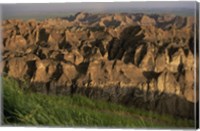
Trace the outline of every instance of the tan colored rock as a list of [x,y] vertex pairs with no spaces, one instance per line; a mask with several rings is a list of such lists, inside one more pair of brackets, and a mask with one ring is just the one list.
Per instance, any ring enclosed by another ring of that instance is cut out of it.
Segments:
[[143,71],[153,71],[155,67],[155,65],[154,52],[153,54],[154,48],[153,47],[149,47],[147,50],[147,52],[141,62],[139,66]]
[[8,68],[8,75],[15,78],[22,79],[23,79],[23,78],[26,73],[28,69],[28,67],[26,61],[22,58],[14,58],[10,59],[7,66]]
[[184,97],[185,97],[187,101],[194,102],[195,100],[195,93],[193,88],[186,88],[184,92]]
[[71,53],[66,53],[64,56],[64,60],[69,61],[73,63],[75,63],[75,55]]
[[101,61],[97,60],[96,61],[90,62],[88,68],[87,75],[91,81],[91,84],[89,85],[94,86],[98,85],[96,86],[107,85],[105,84],[111,82],[112,78],[113,79],[111,75],[113,62],[111,61],[106,61],[106,62],[102,60]]
[[10,50],[15,51],[21,50],[21,49],[26,47],[27,43],[25,37],[24,39],[21,35],[18,35],[11,37],[9,41],[6,43],[5,48]]
[[194,79],[195,81],[194,76],[194,71],[192,70],[186,70],[185,73],[185,82],[186,86],[185,84],[186,88],[193,88],[194,86],[194,81],[195,83]]
[[186,24],[185,28],[192,28],[192,27],[194,23],[194,17],[192,16],[190,16],[186,18],[187,20],[186,19]]
[[166,57],[165,56],[167,55],[164,54],[160,54],[162,55],[158,55],[156,59],[155,66],[155,71],[157,72],[161,72],[165,69],[167,65],[165,64],[167,64],[166,61]]
[[31,81],[31,82],[36,83],[46,83],[50,81],[51,81],[52,77],[52,76],[56,70],[57,63],[49,60],[37,60],[36,63],[36,71]]
[[168,69],[172,72],[178,72],[178,69],[181,64],[185,63],[185,55],[182,49],[180,48],[172,57],[172,59],[169,64],[168,67]]
[[63,73],[64,75],[65,73],[65,75],[70,81],[74,80],[78,77],[79,73],[77,71],[75,66],[71,64],[61,62]]
[[2,75],[5,67],[5,63],[6,62],[2,61],[0,63],[0,75]]
[[146,26],[153,26],[157,23],[156,22],[153,18],[148,17],[150,16],[144,15],[141,19],[141,25]]
[[154,79],[152,79],[149,83],[149,91],[151,92],[155,92],[157,89],[157,81]]
[[64,41],[65,37],[64,31],[63,30],[55,29],[52,31],[51,32],[48,39],[48,43],[62,43],[60,42]]
[[191,51],[189,51],[189,53],[187,57],[186,58],[184,65],[185,65],[185,69],[188,70],[193,70],[194,66],[194,57]]
[[166,70],[159,76],[157,84],[158,91],[161,93],[162,92],[170,94],[178,94],[176,95],[180,94],[180,86],[176,80],[173,74]]
[[146,81],[146,79],[143,75],[142,71],[135,66],[131,64],[125,64],[121,61],[99,61],[95,61],[91,63],[90,64],[88,68],[88,75],[90,76],[92,85],[103,86],[103,87],[109,85],[117,85],[119,84],[124,87],[131,87],[135,86],[140,83]]
[[36,19],[29,19],[27,22],[27,23],[31,28],[35,28],[36,27],[38,22],[37,23]]
[[39,57],[34,54],[28,54],[24,56],[23,57],[25,61],[32,61],[39,60]]
[[98,59],[101,60],[103,58],[101,53],[99,49],[97,47],[96,49],[95,47],[94,52],[93,51],[91,57],[90,55],[90,60],[93,61]]
[[77,37],[75,32],[73,32],[68,30],[65,32],[66,36],[65,36],[67,41],[70,43],[76,44],[80,42],[79,41]]
[[62,74],[58,80],[57,82],[56,80],[55,86],[59,87],[63,86],[64,87],[70,87],[72,83],[72,82],[67,75],[63,74]]
[[[125,64],[125,63],[121,61],[117,61],[115,67],[115,71],[119,73],[121,75],[123,75],[131,81],[128,81],[134,85],[135,84],[137,85],[138,84],[146,81],[146,79],[143,74],[141,69],[140,69],[132,64]],[[127,80],[124,80],[125,84],[126,83],[125,81]]]
[[2,29],[3,29],[2,33],[1,36],[2,34],[2,39],[6,39],[10,38],[13,33],[13,26],[15,25],[9,24],[5,24],[7,25],[3,25]]
[[84,58],[83,57],[77,50],[73,50],[72,52],[67,53],[64,55],[64,59],[67,61],[69,61],[75,64],[76,65],[78,65],[83,62]]

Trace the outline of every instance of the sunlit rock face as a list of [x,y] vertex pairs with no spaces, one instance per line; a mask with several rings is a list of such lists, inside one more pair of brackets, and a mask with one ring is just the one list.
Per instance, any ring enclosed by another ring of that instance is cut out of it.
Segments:
[[196,101],[194,91],[198,92],[194,84],[195,80],[194,73],[198,66],[195,66],[195,58],[199,58],[194,53],[194,32],[193,28],[194,22],[194,17],[184,17],[172,15],[156,15],[134,14],[122,13],[124,14],[92,14],[80,12],[72,17],[63,19],[47,19],[43,21],[29,20],[25,21],[19,20],[4,20],[2,26],[2,48],[1,74],[6,74],[20,80],[25,80],[31,83],[30,88],[36,90],[38,85],[44,88],[47,93],[60,94],[67,94],[80,93],[92,98],[96,98],[135,106],[157,111],[163,113],[169,113],[174,115],[192,118],[194,117],[194,104]]

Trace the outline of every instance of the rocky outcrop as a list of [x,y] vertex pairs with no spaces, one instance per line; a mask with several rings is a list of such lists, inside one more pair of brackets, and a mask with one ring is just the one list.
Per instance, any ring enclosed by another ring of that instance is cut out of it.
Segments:
[[194,105],[197,101],[194,92],[199,90],[194,86],[195,80],[194,72],[196,71],[194,64],[194,40],[193,17],[183,17],[172,15],[156,15],[134,14],[92,14],[80,12],[75,15],[65,18],[49,19],[42,21],[30,20],[26,21],[18,20],[7,20],[3,21],[2,44],[2,50],[1,73],[6,74],[17,79],[24,80],[30,82],[30,88],[35,91],[39,91],[51,94],[69,94],[80,93],[92,98],[104,99],[108,101],[117,102],[131,106],[135,106],[164,113],[169,113],[178,116],[190,118],[194,118]]

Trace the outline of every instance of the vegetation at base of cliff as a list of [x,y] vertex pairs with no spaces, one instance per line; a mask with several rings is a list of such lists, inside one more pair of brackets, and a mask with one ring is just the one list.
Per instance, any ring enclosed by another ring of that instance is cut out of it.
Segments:
[[171,116],[165,115],[160,115],[152,112],[148,112],[140,109],[130,108],[120,105],[112,103],[96,100],[92,100],[86,97],[80,95],[68,96],[62,96],[48,95],[37,93],[33,93],[24,91],[19,88],[19,84],[13,79],[7,77],[3,77],[3,100],[4,118],[3,116],[4,125],[13,125],[44,126],[56,126],[81,127],[85,126],[94,127],[115,127],[128,128],[141,127],[163,128],[194,127],[194,121],[185,119],[175,118]]

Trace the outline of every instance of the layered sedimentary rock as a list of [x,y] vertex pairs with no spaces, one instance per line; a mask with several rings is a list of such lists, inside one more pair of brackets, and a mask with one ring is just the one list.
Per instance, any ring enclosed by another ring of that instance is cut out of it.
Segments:
[[30,88],[35,91],[39,91],[52,94],[68,94],[79,93],[87,96],[91,98],[102,99],[109,101],[122,103],[130,106],[134,106],[171,114],[184,117],[194,118],[194,105],[196,101],[194,92],[199,90],[194,86],[195,78],[194,73],[196,70],[195,61],[195,57],[199,58],[197,50],[197,57],[194,52],[194,40],[193,17],[184,17],[172,15],[156,15],[134,14],[90,14],[81,12],[67,18],[49,19],[42,21],[30,20],[26,21],[20,20],[6,20],[2,22],[2,51],[1,72],[17,79],[30,82]]

